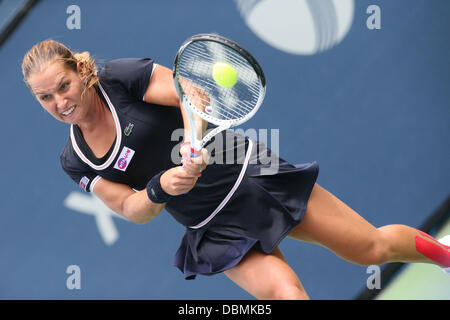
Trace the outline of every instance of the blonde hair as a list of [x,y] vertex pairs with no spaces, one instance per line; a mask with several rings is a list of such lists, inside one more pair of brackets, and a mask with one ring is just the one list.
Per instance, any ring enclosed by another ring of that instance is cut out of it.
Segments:
[[[30,77],[33,73],[42,71],[46,67],[55,62],[59,61],[63,63],[64,67],[79,73],[79,75],[84,84],[84,89],[82,95],[84,95],[85,91],[98,82],[97,72],[97,68],[94,60],[87,51],[79,53],[71,51],[68,47],[61,43],[53,40],[45,40],[34,45],[24,56],[22,64],[22,70],[24,81],[30,89],[32,91],[28,81]],[[80,70],[76,69],[79,61],[81,65]]]

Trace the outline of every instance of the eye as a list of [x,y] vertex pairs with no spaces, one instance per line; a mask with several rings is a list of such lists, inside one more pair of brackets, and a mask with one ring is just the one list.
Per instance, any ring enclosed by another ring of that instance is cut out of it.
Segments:
[[50,95],[44,95],[40,97],[41,100],[46,101],[50,98]]
[[63,83],[60,88],[60,90],[66,90],[69,86],[69,82],[65,82],[67,83]]

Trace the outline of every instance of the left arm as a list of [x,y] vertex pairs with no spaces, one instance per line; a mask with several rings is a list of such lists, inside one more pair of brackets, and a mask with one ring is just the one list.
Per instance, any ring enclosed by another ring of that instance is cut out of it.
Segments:
[[[157,65],[154,70],[150,81],[145,93],[144,98],[145,102],[168,106],[180,107],[182,114],[185,131],[185,141],[189,141],[190,137],[190,131],[189,122],[176,90],[173,78],[173,71],[161,65]],[[198,96],[200,101],[205,101],[205,95],[199,88],[196,96]],[[200,118],[198,119],[202,121],[201,130],[202,130],[201,134],[203,135],[207,126],[207,122]]]
[[144,96],[144,101],[150,103],[159,104],[159,105],[180,107],[181,103],[178,97],[175,87],[173,79],[173,74],[171,70],[165,67],[160,65],[156,65],[149,83]]
[[[148,86],[144,95],[144,102],[151,103],[167,106],[174,106],[180,108],[182,115],[184,127],[184,138],[186,142],[190,141],[191,134],[190,133],[191,128],[190,127],[188,118],[177,93],[173,78],[173,73],[170,69],[160,65],[157,65],[154,70]],[[201,123],[198,128],[194,128],[194,130],[201,131],[200,136],[203,136],[208,123],[199,117],[197,117]],[[179,152],[184,156],[190,155],[190,147],[186,145]],[[201,166],[203,170],[206,166],[206,160],[208,157],[206,149],[202,151],[203,156],[202,158],[203,162]],[[201,169],[186,167],[189,172],[199,171]],[[200,91],[198,96],[201,96]]]

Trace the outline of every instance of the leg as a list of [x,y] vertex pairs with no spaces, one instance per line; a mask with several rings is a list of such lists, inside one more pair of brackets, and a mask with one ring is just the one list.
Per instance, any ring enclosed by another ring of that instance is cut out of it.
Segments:
[[265,254],[254,249],[250,251],[238,265],[224,272],[229,278],[242,288],[254,296],[259,299],[273,300],[278,299],[286,300],[291,299],[300,299],[305,300],[309,298],[297,276],[287,263],[282,255],[280,250],[277,247],[272,254]]
[[448,250],[434,239],[413,228],[403,225],[392,225],[376,228],[370,224],[335,196],[316,184],[312,191],[305,216],[301,223],[290,232],[289,236],[295,239],[313,243],[326,247],[342,258],[351,262],[362,265],[378,265],[389,262],[421,262],[439,264],[425,255],[419,252],[417,246],[418,241],[427,241],[432,246],[436,246],[443,250],[441,254],[450,256]]

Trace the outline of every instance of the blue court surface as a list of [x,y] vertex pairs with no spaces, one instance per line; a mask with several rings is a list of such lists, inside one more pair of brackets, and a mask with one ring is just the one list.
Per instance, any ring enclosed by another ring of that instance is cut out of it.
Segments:
[[[91,195],[84,192],[66,176],[59,164],[59,155],[68,138],[69,126],[56,121],[41,108],[22,80],[21,63],[24,53],[37,42],[50,38],[64,43],[75,51],[89,51],[100,65],[111,59],[123,57],[152,57],[157,63],[170,67],[179,45],[189,36],[200,33],[218,33],[241,44],[257,58],[267,77],[267,95],[261,110],[241,129],[279,133],[279,141],[269,139],[267,143],[278,150],[281,157],[293,163],[317,161],[320,166],[318,183],[341,199],[376,227],[388,224],[405,224],[419,228],[448,197],[450,189],[450,53],[449,30],[450,2],[443,0],[375,0],[325,1],[297,0],[223,1],[141,0],[119,1],[104,0],[90,1],[42,0],[35,5],[1,47],[0,91],[3,122],[0,131],[2,178],[0,182],[0,299],[254,299],[223,275],[186,280],[171,263],[185,229],[165,211],[146,225],[137,225],[116,216]],[[322,247],[287,239],[279,246],[312,299],[353,299],[366,287],[367,267],[350,264]],[[80,288],[71,288],[72,265],[80,272]]]

